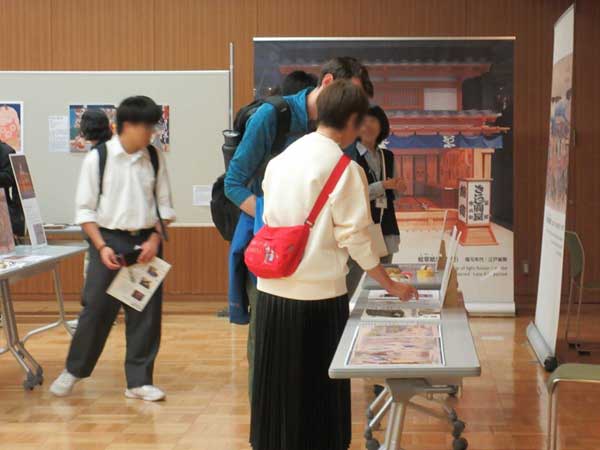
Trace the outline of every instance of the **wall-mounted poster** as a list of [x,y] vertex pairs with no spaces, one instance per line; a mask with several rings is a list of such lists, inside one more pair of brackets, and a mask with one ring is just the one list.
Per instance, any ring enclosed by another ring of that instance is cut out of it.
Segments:
[[321,38],[254,38],[254,84],[257,98],[278,93],[285,78],[293,72],[300,70],[319,77],[322,64],[336,56],[354,56],[367,67],[374,89],[373,102],[384,109],[390,121],[391,133],[384,144],[395,156],[395,175],[404,179],[407,189],[395,201],[395,211],[401,235],[401,246],[394,262],[428,264],[437,261],[440,245],[440,229],[444,226],[446,240],[455,226],[461,227],[459,213],[459,189],[461,180],[481,179],[486,181],[485,203],[489,213],[485,224],[472,223],[468,233],[463,232],[456,262],[459,285],[470,313],[514,315],[513,220],[513,64],[514,38],[476,38],[470,39],[436,38],[385,39]]
[[10,157],[11,164],[17,185],[24,213],[31,245],[36,246],[45,245],[47,242],[40,210],[37,200],[30,170],[25,155],[12,154]]
[[108,117],[113,131],[115,130],[116,112],[116,106],[108,104],[85,105],[80,104],[76,105],[69,105],[69,127],[70,151],[74,153],[80,153],[89,151],[91,148],[91,143],[82,137],[80,126],[81,118],[86,110],[102,110]]
[[553,67],[549,122],[549,143],[548,148],[545,204],[535,322],[528,327],[528,337],[540,362],[550,370],[556,365],[555,355],[560,312],[564,245],[567,210],[568,168],[572,125],[571,121],[573,78],[574,27],[575,21],[574,6],[571,6],[555,24],[554,35]]
[[4,189],[0,189],[0,255],[10,254],[10,253],[14,252],[15,244],[11,222],[5,193]]
[[4,102],[0,101],[0,140],[11,146],[16,152],[24,152],[23,138],[24,134],[24,124],[23,115],[24,109],[23,102]]
[[[80,104],[69,106],[69,121],[70,151],[75,153],[88,152],[91,148],[91,143],[83,138],[81,134],[80,124],[81,118],[84,112],[89,109],[101,110],[108,116],[113,132],[116,133],[116,114],[117,106],[109,104],[91,104],[85,105]],[[150,143],[159,150],[166,152],[170,150],[170,109],[169,105],[159,105],[162,111],[162,115],[160,120],[156,127]]]
[[154,147],[164,152],[168,152],[170,149],[170,109],[169,105],[160,105],[162,110],[162,116],[159,122],[156,126],[154,135],[151,142]]

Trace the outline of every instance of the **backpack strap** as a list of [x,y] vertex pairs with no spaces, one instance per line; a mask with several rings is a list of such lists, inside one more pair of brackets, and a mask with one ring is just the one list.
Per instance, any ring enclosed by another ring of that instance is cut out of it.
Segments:
[[286,100],[281,96],[270,96],[265,99],[265,103],[272,105],[275,109],[277,114],[277,131],[275,140],[271,149],[271,158],[282,152],[285,148],[286,139],[291,127],[291,110]]
[[107,150],[106,143],[102,143],[95,148],[99,156],[99,187],[97,205],[98,207],[100,200],[101,196],[103,192],[103,182],[107,159]]
[[312,228],[317,218],[337,184],[348,165],[350,164],[351,160],[348,156],[344,154],[340,158],[326,182],[315,203],[308,217],[304,223],[308,225]]
[[166,227],[162,218],[160,214],[156,192],[157,181],[158,177],[159,165],[158,151],[154,146],[150,144],[147,148],[151,162],[154,171],[155,179],[153,189],[153,193],[155,200],[156,211],[157,215],[160,225],[162,237],[163,237],[165,241],[168,241],[168,235]]
[[277,129],[275,138],[270,150],[270,152],[249,181],[248,186],[258,177],[262,177],[270,160],[279,154],[284,150],[287,139],[291,126],[291,111],[287,102],[282,96],[270,96],[265,99],[263,103],[268,103],[274,107],[276,112]]

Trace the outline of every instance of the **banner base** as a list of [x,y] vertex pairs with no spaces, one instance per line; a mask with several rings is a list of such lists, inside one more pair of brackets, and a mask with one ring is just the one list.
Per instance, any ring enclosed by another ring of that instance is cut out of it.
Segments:
[[547,372],[551,372],[555,370],[558,365],[558,360],[542,336],[534,322],[531,322],[527,328],[527,334],[528,340],[538,360]]
[[465,307],[470,316],[493,316],[514,317],[516,314],[516,310],[514,302],[465,302]]

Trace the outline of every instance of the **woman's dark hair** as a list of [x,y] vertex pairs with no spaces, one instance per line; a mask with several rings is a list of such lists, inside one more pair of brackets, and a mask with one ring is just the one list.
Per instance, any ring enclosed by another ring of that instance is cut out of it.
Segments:
[[316,87],[318,81],[317,77],[313,74],[301,70],[297,70],[288,74],[284,79],[281,86],[281,95],[292,95],[297,93],[304,89],[311,87]]
[[328,61],[322,66],[318,84],[320,86],[326,74],[331,74],[335,80],[342,79],[348,80],[354,78],[360,79],[363,88],[365,92],[369,97],[373,97],[374,93],[373,85],[370,80],[367,68],[360,63],[356,58],[350,57],[337,57]]
[[387,116],[383,109],[379,106],[373,105],[367,111],[366,115],[371,116],[377,119],[379,123],[380,127],[380,132],[376,139],[376,144],[377,146],[390,135],[390,124]]
[[81,134],[86,140],[104,142],[110,140],[113,135],[110,124],[109,119],[104,111],[95,109],[88,109],[83,114],[80,121],[80,128]]
[[126,98],[122,101],[117,110],[116,118],[117,126],[117,133],[121,135],[124,123],[127,122],[134,124],[156,125],[160,120],[162,116],[162,109],[150,98],[146,96],[135,96]]
[[357,125],[362,120],[367,111],[369,106],[369,102],[364,90],[357,86],[348,80],[336,80],[321,92],[317,99],[317,107],[319,123],[325,126],[331,127],[338,130],[344,129],[349,119],[353,114],[357,115],[356,119]]

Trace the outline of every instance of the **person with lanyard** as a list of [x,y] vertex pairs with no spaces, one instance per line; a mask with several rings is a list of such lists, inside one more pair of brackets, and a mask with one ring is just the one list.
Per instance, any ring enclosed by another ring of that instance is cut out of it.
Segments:
[[[255,316],[251,314],[254,309],[257,296],[255,277],[246,270],[245,278],[240,281],[240,274],[244,273],[240,268],[243,263],[243,251],[254,234],[262,225],[262,183],[264,174],[258,173],[271,157],[271,151],[277,132],[277,112],[271,104],[265,103],[251,116],[246,125],[246,130],[233,158],[230,163],[225,178],[225,195],[243,211],[238,223],[230,249],[229,266],[229,286],[230,320],[235,323],[250,323],[247,354],[249,366],[249,396],[252,397],[252,384],[254,361]],[[285,143],[285,147],[314,129],[317,118],[317,100],[320,94],[335,80],[343,79],[348,80],[366,90],[371,89],[367,94],[372,95],[372,87],[367,70],[357,59],[350,57],[338,57],[330,60],[322,66],[317,87],[304,89],[294,95],[284,97],[291,111],[291,121],[290,130]],[[243,305],[244,299],[236,298],[232,300],[231,293],[243,290],[246,295],[248,305]],[[251,311],[248,319],[248,306]]]
[[[395,213],[394,202],[397,194],[403,193],[406,189],[406,185],[401,177],[397,177],[395,173],[394,154],[382,146],[390,131],[389,120],[381,107],[375,105],[369,107],[361,127],[353,158],[364,170],[368,181],[368,189],[372,219],[374,223],[381,224],[382,231],[388,254],[380,259],[383,264],[388,264],[392,262],[393,254],[399,251],[400,235]],[[347,280],[349,295],[353,294],[359,284],[363,271],[352,259],[349,264],[350,269]]]
[[[165,399],[165,393],[153,384],[154,364],[159,348],[161,334],[162,286],[158,289],[141,312],[125,305],[105,292],[122,266],[122,260],[116,255],[127,255],[139,249],[138,263],[145,263],[162,254],[162,241],[166,233],[166,224],[175,219],[165,159],[150,143],[154,129],[162,114],[161,108],[149,97],[138,96],[125,99],[117,109],[117,134],[103,146],[89,152],[83,162],[76,194],[76,222],[81,225],[90,242],[88,270],[83,294],[84,304],[66,361],[66,368],[49,388],[55,396],[68,396],[77,382],[91,375],[103,349],[114,321],[122,305],[125,313],[126,349],[125,371],[127,382],[125,397],[153,401]],[[102,166],[101,155],[106,157]]]

